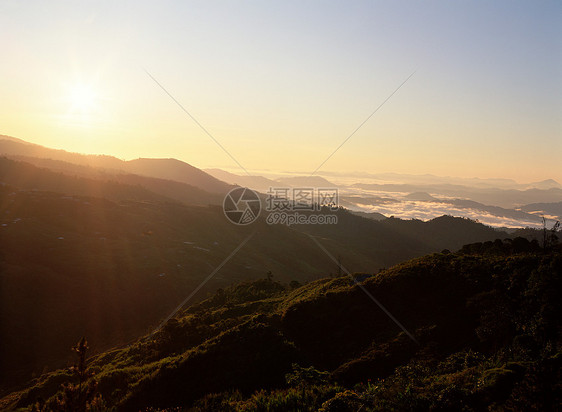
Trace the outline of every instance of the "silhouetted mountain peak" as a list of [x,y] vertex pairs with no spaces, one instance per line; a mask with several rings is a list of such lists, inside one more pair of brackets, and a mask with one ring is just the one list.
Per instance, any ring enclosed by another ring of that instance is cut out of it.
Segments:
[[437,199],[426,192],[412,192],[404,197],[410,200],[425,201],[432,201],[437,200]]
[[296,176],[292,177],[286,177],[278,178],[277,181],[284,184],[291,186],[316,187],[336,187],[335,184],[320,176]]
[[541,189],[562,188],[562,185],[553,179],[547,179],[542,181],[531,183],[530,187],[540,189]]

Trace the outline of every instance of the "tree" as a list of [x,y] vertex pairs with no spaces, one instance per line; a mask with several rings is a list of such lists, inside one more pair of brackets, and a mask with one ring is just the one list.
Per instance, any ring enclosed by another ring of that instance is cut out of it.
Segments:
[[552,248],[556,246],[558,242],[558,238],[557,233],[560,228],[560,221],[556,221],[556,222],[550,230],[547,230],[546,221],[543,215],[543,248],[545,252]]
[[88,345],[84,336],[72,349],[77,355],[78,359],[78,363],[70,368],[78,382],[77,384],[67,383],[62,385],[62,394],[60,394],[53,400],[46,403],[41,399],[30,409],[34,412],[52,411],[61,412],[98,412],[110,410],[106,406],[100,394],[97,393],[97,382],[93,379],[89,379],[94,374],[88,370],[86,354],[88,349]]

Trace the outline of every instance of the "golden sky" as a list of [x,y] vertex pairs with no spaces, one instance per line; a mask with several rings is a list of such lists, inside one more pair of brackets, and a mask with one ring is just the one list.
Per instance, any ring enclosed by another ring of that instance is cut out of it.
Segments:
[[144,71],[151,73],[249,172],[262,169],[311,173],[415,70],[414,76],[322,167],[321,171],[391,172],[476,177],[504,177],[526,182],[552,178],[562,182],[562,4],[558,2],[396,2],[392,1],[230,2],[184,1],[156,2],[55,2],[0,1],[0,37],[3,46],[0,70],[0,133],[43,145],[83,153],[109,154],[126,159],[141,157],[174,157],[200,167],[236,168],[236,164],[176,104]]

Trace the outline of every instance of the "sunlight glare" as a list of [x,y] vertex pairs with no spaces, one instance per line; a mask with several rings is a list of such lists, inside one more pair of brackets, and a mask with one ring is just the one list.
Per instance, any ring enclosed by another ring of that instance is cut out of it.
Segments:
[[84,114],[90,113],[96,106],[98,95],[94,88],[90,85],[86,84],[75,84],[69,91],[68,95],[68,99],[71,105],[71,111],[76,112],[76,111],[80,112]]

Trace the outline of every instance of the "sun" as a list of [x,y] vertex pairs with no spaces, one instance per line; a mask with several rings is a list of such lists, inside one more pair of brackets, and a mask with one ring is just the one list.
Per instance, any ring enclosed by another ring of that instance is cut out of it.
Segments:
[[86,84],[76,84],[69,88],[68,93],[68,100],[71,105],[71,112],[78,112],[84,114],[89,114],[96,108],[98,99],[98,93],[92,85]]
[[65,82],[61,84],[62,88],[60,97],[58,100],[61,113],[58,117],[63,124],[69,127],[78,127],[82,129],[92,129],[106,126],[108,119],[107,105],[110,100],[98,78],[84,79],[77,75],[77,78]]

